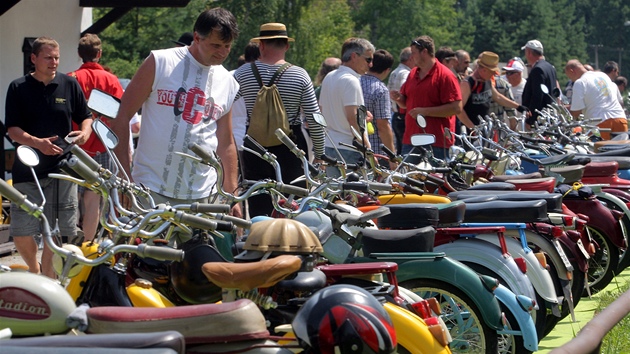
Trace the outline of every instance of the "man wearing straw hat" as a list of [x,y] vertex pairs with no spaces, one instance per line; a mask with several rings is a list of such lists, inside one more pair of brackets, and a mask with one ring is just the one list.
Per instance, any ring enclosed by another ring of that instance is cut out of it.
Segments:
[[[313,120],[313,113],[319,113],[319,109],[311,80],[307,72],[301,67],[291,65],[277,78],[275,82],[287,115],[292,134],[292,138],[299,148],[306,152],[308,149],[305,136],[302,129],[302,111],[309,126],[310,137],[313,142],[316,158],[324,154],[324,138],[323,127]],[[295,40],[289,37],[285,25],[280,23],[267,23],[261,25],[259,35],[250,41],[259,43],[260,56],[257,61],[242,66],[235,71],[234,77],[240,85],[240,89],[236,98],[243,97],[246,105],[248,118],[248,126],[257,95],[261,87],[257,80],[253,70],[257,70],[264,85],[268,85],[275,73],[286,63],[285,56],[290,47],[289,43]],[[304,174],[302,163],[287,147],[282,145],[265,147],[276,156],[282,171],[282,179],[287,183],[299,177]],[[243,170],[243,178],[250,180],[259,180],[267,178],[275,178],[275,172],[273,167],[255,155],[245,151],[241,155]],[[274,210],[270,198],[267,194],[248,198],[249,216],[268,215]]]
[[517,109],[520,112],[525,112],[527,108],[509,99],[497,91],[492,82],[494,75],[500,73],[498,55],[492,52],[486,51],[480,54],[479,58],[476,62],[476,67],[472,74],[459,83],[462,95],[463,109],[458,117],[462,124],[469,128],[473,128],[480,123],[479,116],[484,117],[489,114],[491,101],[493,101],[505,107]]

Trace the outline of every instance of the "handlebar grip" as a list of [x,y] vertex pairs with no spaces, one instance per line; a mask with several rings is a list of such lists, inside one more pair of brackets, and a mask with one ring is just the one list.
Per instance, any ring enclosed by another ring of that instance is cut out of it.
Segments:
[[216,220],[216,231],[220,231],[231,232],[235,229],[235,225],[233,222],[224,220]]
[[538,139],[529,137],[529,136],[524,135],[520,135],[519,137],[520,139],[528,142],[533,143],[537,142]]
[[291,194],[301,197],[303,197],[308,196],[310,192],[307,189],[300,187],[288,184],[280,183],[276,183],[276,184],[275,188],[282,193]]
[[538,165],[538,161],[537,160],[526,155],[520,155],[520,159],[534,164]]
[[209,162],[214,160],[214,158],[211,154],[196,143],[192,143],[188,145],[188,148],[192,151],[204,161],[204,162],[209,163]]
[[358,171],[361,167],[357,164],[346,164],[346,169],[349,170],[354,171]]
[[331,165],[337,165],[341,163],[341,162],[335,159],[324,154],[323,153],[320,157],[320,159],[327,163]]
[[442,178],[437,177],[430,174],[427,174],[426,176],[426,180],[434,183],[440,185],[444,184],[444,179]]
[[377,191],[391,191],[392,189],[392,185],[387,183],[372,182],[368,182],[368,186],[370,190]]
[[364,152],[368,149],[358,141],[355,139],[353,139],[352,144],[353,148],[354,147],[361,152]]
[[194,212],[203,213],[228,213],[231,209],[230,205],[226,204],[215,204],[203,203],[195,202],[190,205],[190,210]]
[[567,152],[563,150],[554,146],[548,146],[549,150],[555,153],[560,154],[564,154]]
[[144,244],[140,244],[137,249],[137,253],[140,257],[145,258],[150,258],[158,260],[170,260],[178,262],[184,260],[184,251],[164,246],[152,246]]
[[407,184],[403,184],[403,190],[404,192],[418,195],[422,195],[424,194],[424,190]]
[[70,150],[71,153],[82,162],[86,165],[86,167],[93,171],[98,171],[101,167],[101,165],[86,153],[83,149],[76,145],[72,144]]
[[533,144],[527,143],[523,143],[523,146],[530,149],[538,150],[539,148],[540,147]]
[[245,229],[250,229],[252,224],[252,222],[241,218],[229,215],[217,215],[216,217],[221,220],[233,223],[236,226]]
[[405,184],[419,188],[424,188],[424,184],[423,182],[409,177],[405,177],[404,182]]
[[473,172],[476,168],[476,165],[464,164],[457,164],[457,168],[458,167],[465,170],[473,170]]
[[341,188],[343,190],[350,190],[362,192],[368,192],[369,188],[368,184],[361,182],[343,182]]
[[285,133],[282,129],[278,128],[275,132],[276,137],[286,146],[291,150],[298,150],[298,148],[295,144]]
[[309,171],[312,175],[319,175],[320,172],[319,169],[310,163],[308,163],[308,167]]
[[561,135],[560,134],[553,132],[547,131],[543,131],[542,134],[546,136],[552,136],[557,138]]
[[[213,220],[182,212],[178,211],[175,216],[175,220],[186,224],[194,228],[197,228],[205,230],[232,231],[233,227],[233,223],[230,223],[231,227],[229,230],[226,230],[226,224],[222,223],[221,227],[218,220]],[[222,228],[221,230],[218,228]]]
[[432,170],[436,173],[451,173],[452,171],[453,170],[449,167],[436,167]]
[[90,184],[94,184],[99,181],[99,177],[98,173],[91,169],[85,164],[80,160],[74,156],[71,156],[67,161],[68,166],[74,171],[82,177],[86,182]]
[[248,135],[245,135],[243,145],[248,148],[260,154],[261,155],[265,155],[268,151],[261,145],[256,141]]
[[386,146],[383,144],[381,144],[381,148],[386,154],[389,158],[391,161],[391,159],[395,159],[397,157],[395,153]]

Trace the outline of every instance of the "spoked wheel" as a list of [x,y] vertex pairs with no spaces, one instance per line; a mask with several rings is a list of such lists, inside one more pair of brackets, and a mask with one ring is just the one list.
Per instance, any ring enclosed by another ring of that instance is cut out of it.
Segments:
[[[607,236],[595,228],[587,226],[592,238],[599,246],[595,254],[589,259],[588,268],[588,282],[592,294],[598,292],[606,287],[612,280],[618,267],[619,259],[619,248],[617,248]],[[584,289],[582,296],[588,296],[586,289]]]
[[399,284],[424,298],[436,297],[441,307],[442,313],[442,317],[453,339],[450,348],[452,353],[484,353],[488,354],[493,353],[497,353],[498,345],[497,332],[492,329],[484,322],[480,311],[469,297],[460,290],[450,284],[428,279],[421,280],[408,280]]
[[[517,335],[505,334],[499,332],[498,337],[498,354],[528,354],[533,353],[525,348],[522,336]],[[506,317],[507,321],[506,327],[508,331],[520,331],[520,328],[513,314],[501,303],[501,308]]]

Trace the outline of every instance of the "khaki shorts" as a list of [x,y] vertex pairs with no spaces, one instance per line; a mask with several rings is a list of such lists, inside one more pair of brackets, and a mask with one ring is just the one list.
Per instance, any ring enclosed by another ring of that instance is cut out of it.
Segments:
[[[77,184],[67,181],[50,178],[44,178],[39,180],[45,195],[46,201],[44,208],[44,213],[48,219],[51,229],[54,228],[56,220],[58,220],[61,236],[74,237],[77,233]],[[11,203],[11,211],[10,236],[14,237],[25,236],[32,236],[41,233],[40,220],[28,214],[13,203]],[[35,182],[24,182],[14,184],[15,188],[27,197],[30,202],[41,205],[42,199],[38,188]]]

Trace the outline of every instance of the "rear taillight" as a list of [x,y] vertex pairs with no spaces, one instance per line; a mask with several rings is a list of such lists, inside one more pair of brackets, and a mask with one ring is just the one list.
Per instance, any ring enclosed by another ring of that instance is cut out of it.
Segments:
[[527,271],[527,265],[525,259],[521,257],[516,257],[518,258],[514,258],[514,260],[518,267],[524,275]]
[[616,210],[612,210],[611,208],[611,212],[613,216],[616,220],[621,220],[624,214],[623,212]]
[[587,221],[581,218],[578,218],[576,221],[575,231],[582,232],[584,229],[587,223]]
[[567,215],[565,215],[562,217],[564,226],[570,227],[574,225],[575,217]]
[[426,320],[428,318],[432,317],[431,310],[428,301],[424,300],[421,300],[411,305],[416,314],[417,314],[422,318]]
[[557,238],[561,237],[562,236],[564,231],[563,228],[557,226],[553,226],[551,229],[551,231],[552,237]]
[[517,295],[517,301],[522,308],[527,312],[531,312],[534,308],[536,304],[535,300],[523,295]]
[[578,216],[578,218],[583,220],[588,223],[589,220],[590,222],[590,217],[586,215],[580,213],[576,215]]

